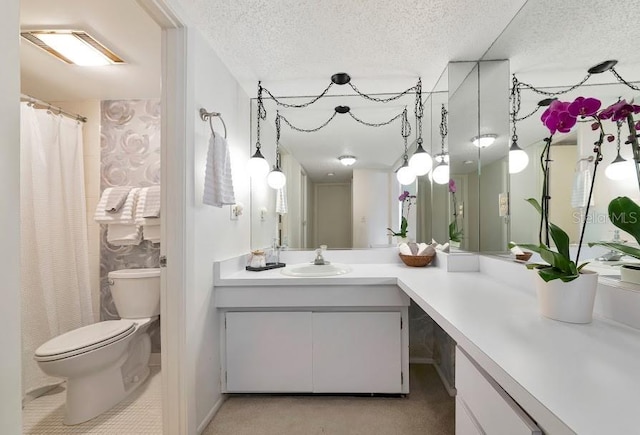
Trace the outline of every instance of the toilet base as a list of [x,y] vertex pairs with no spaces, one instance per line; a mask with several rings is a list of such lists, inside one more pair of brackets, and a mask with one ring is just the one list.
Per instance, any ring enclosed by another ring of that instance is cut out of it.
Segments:
[[120,402],[145,381],[149,374],[148,360],[150,352],[150,339],[148,334],[144,333],[130,343],[129,352],[118,362],[105,368],[101,371],[84,377],[70,378],[67,381],[66,411],[63,423],[67,425],[74,425],[82,423],[100,415]]

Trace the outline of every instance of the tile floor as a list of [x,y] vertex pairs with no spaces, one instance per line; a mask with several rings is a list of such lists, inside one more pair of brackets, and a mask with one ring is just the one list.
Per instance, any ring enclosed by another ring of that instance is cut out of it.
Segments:
[[129,396],[112,409],[89,421],[75,426],[63,426],[64,408],[66,391],[63,384],[48,393],[30,402],[24,407],[22,415],[23,423],[23,434],[81,434],[124,435],[162,435],[161,378],[160,367],[152,366],[150,375],[146,382]]
[[432,365],[411,365],[410,370],[411,393],[407,398],[391,397],[316,396],[269,396],[233,395],[228,398],[202,435],[397,435],[453,435],[454,431],[455,400],[448,395]]

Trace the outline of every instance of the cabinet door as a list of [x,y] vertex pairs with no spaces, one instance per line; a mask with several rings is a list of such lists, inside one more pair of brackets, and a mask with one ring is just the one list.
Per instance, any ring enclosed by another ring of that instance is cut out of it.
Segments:
[[226,350],[227,392],[312,392],[312,312],[228,312],[226,316]]
[[331,313],[313,313],[313,391],[319,393],[343,392],[354,393],[402,393],[401,358],[402,354],[401,343],[401,312],[333,312]]

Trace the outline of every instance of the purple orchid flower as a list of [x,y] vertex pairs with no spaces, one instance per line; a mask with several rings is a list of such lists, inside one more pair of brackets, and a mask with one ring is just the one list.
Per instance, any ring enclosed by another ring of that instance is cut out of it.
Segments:
[[593,98],[577,97],[567,108],[567,110],[572,116],[577,118],[579,116],[583,117],[595,115],[601,106],[601,101],[597,99]]
[[405,190],[399,197],[398,200],[402,202],[403,201],[409,197],[409,192]]
[[541,117],[542,122],[549,130],[551,134],[555,134],[557,130],[562,133],[568,133],[571,129],[577,122],[576,117],[573,116],[567,111],[571,103],[554,100],[544,112]]
[[455,181],[456,180],[450,179],[449,184],[449,192],[452,193],[456,193],[457,189]]
[[627,103],[624,99],[611,105],[605,109],[598,115],[600,119],[607,119],[611,118],[611,122],[616,122],[627,118],[627,116],[633,113],[640,113],[640,107]]

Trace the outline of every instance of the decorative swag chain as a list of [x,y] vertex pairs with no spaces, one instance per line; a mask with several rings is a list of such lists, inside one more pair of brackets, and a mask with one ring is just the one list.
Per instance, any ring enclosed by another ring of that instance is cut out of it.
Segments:
[[[406,107],[404,111],[386,121],[378,123],[367,122],[357,117],[350,111],[348,113],[354,120],[364,125],[372,127],[379,127],[387,125],[398,119],[403,118],[403,135],[404,137],[405,128],[407,128],[409,133],[406,136],[410,135],[411,128],[409,123],[404,121],[403,115],[406,116]],[[316,132],[327,126],[336,116],[339,113],[334,111],[332,115],[324,122],[317,127],[305,129],[294,125],[285,117],[279,114],[276,116],[283,121],[292,129],[299,132],[309,133]],[[406,122],[406,127],[404,125]]]

